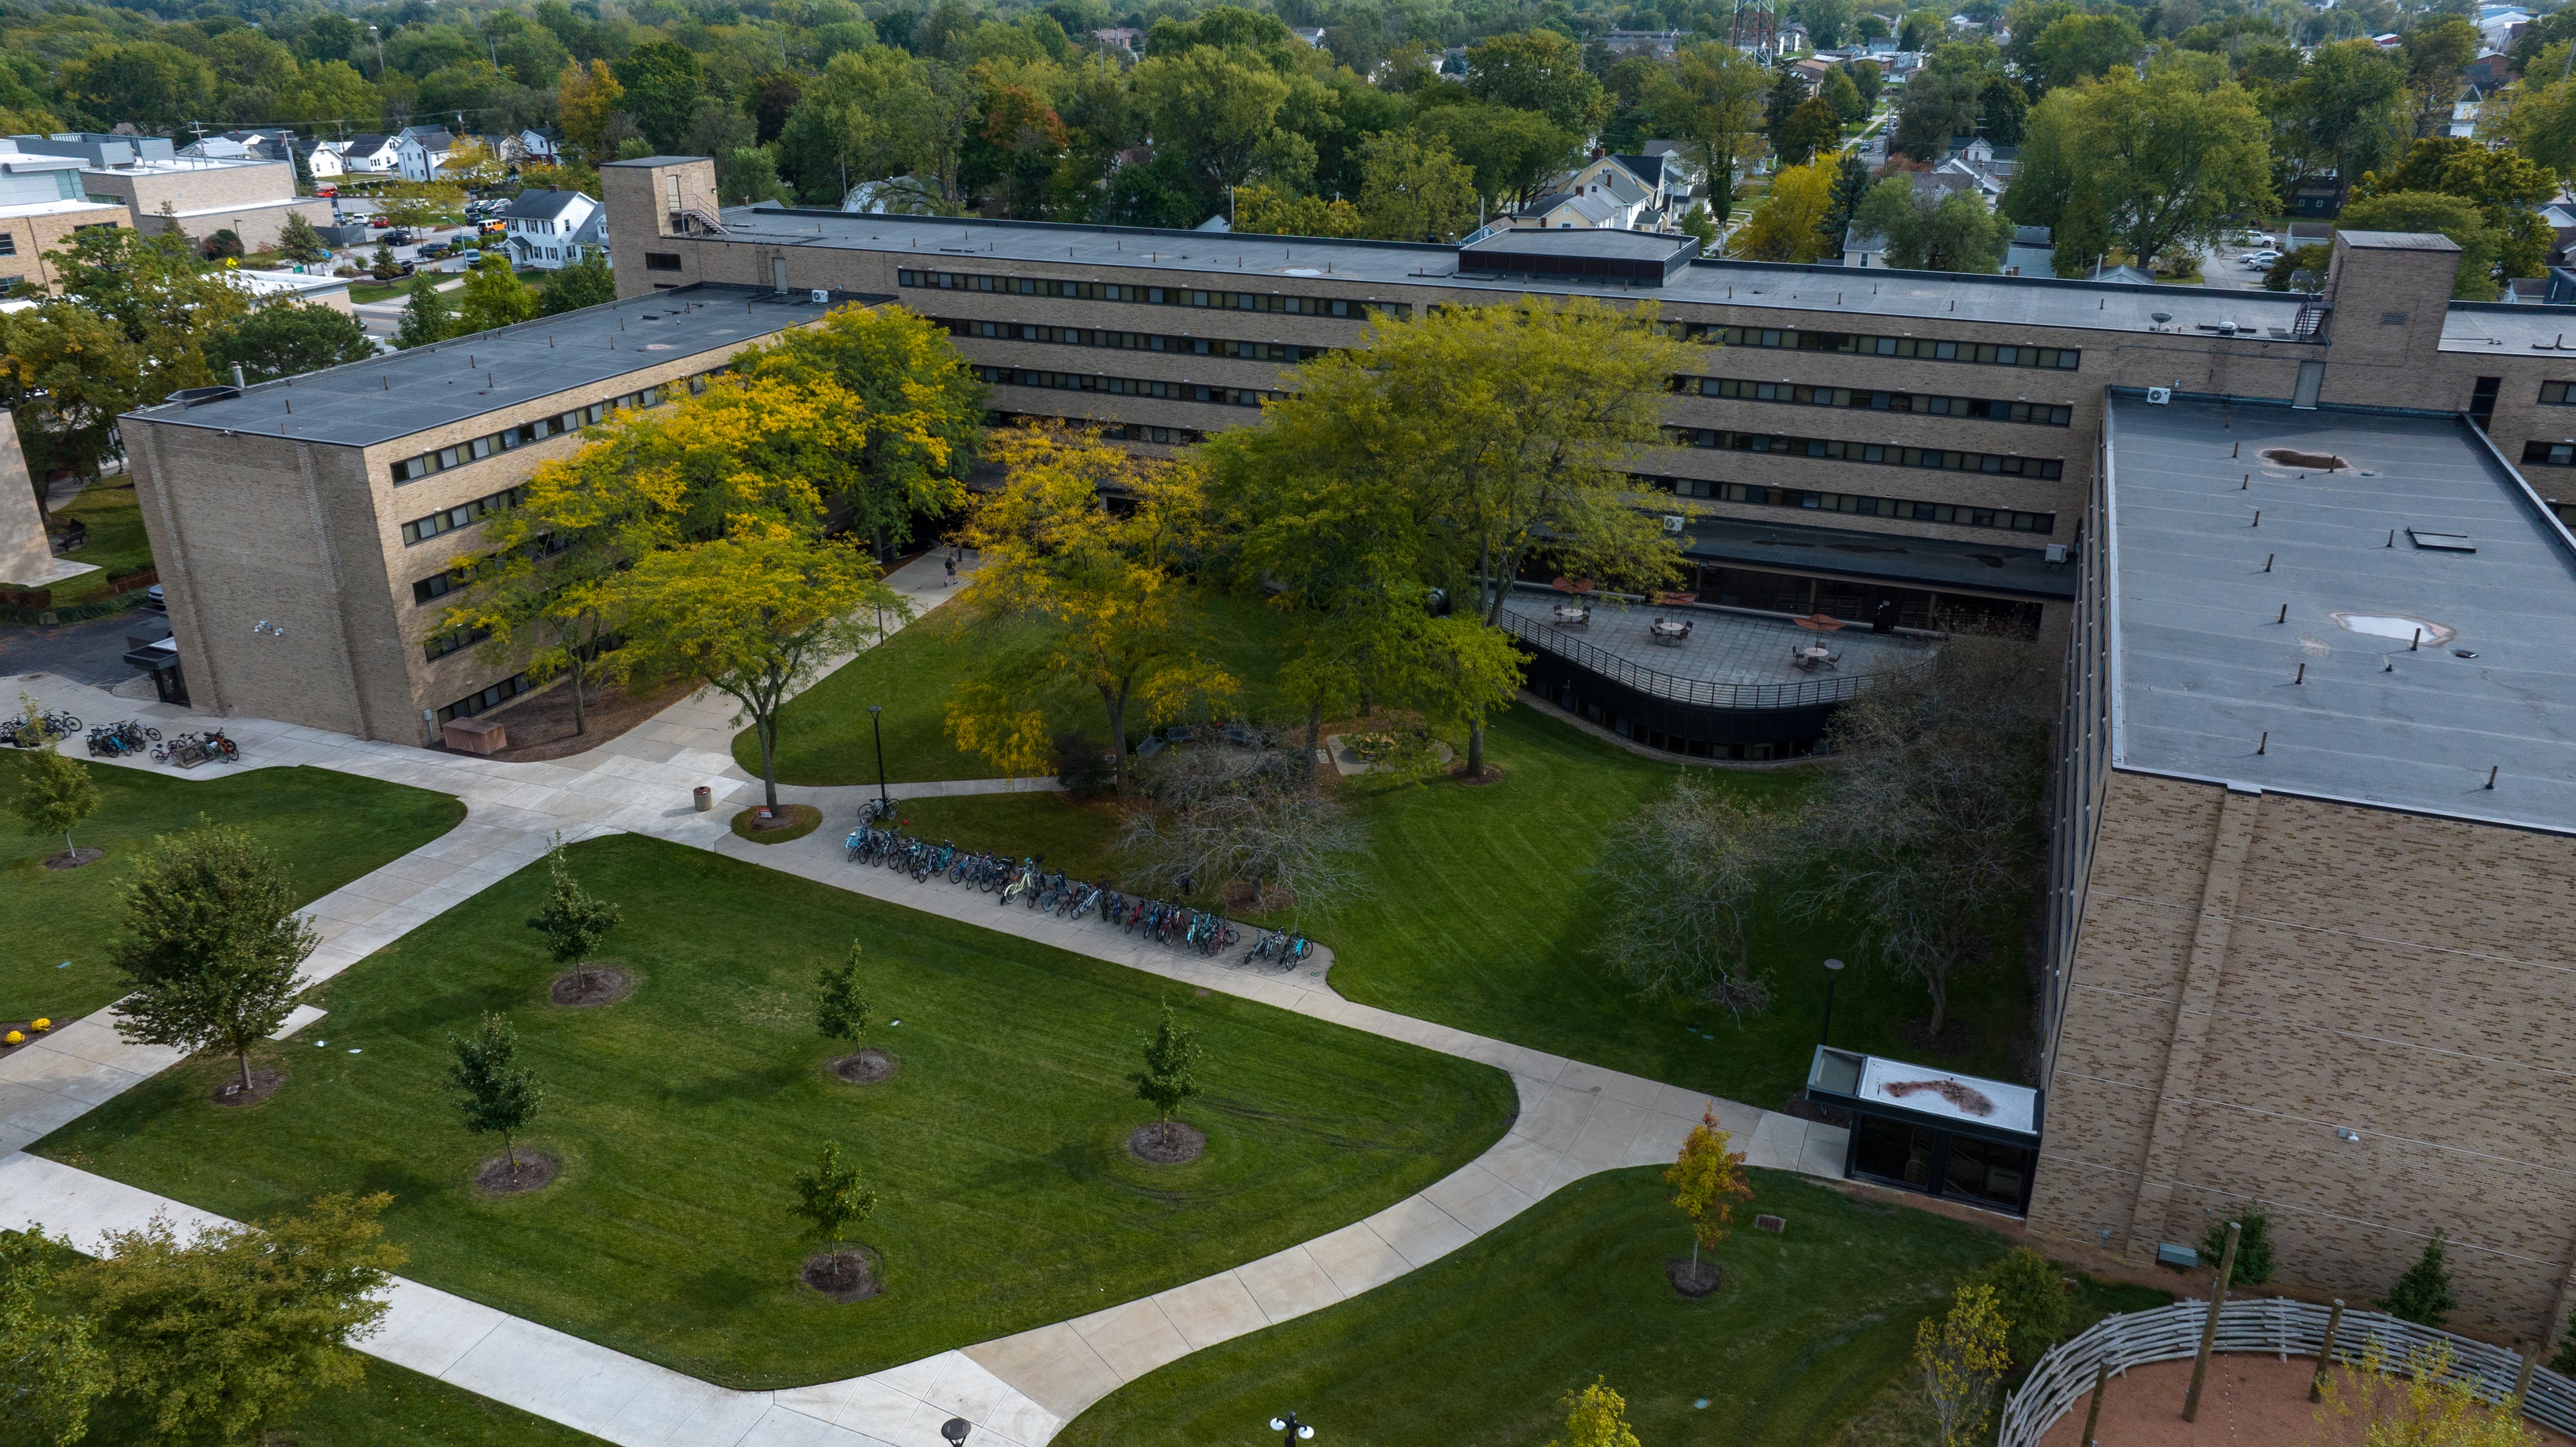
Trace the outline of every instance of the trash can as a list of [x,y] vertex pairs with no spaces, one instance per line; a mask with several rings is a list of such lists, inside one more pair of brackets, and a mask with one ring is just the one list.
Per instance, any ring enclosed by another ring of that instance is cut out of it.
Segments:
[[712,789],[708,786],[697,786],[693,791],[694,807],[697,812],[709,812],[712,808]]

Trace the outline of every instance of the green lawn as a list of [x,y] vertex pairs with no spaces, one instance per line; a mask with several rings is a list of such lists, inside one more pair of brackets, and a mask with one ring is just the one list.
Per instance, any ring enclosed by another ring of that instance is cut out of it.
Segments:
[[[2017,1041],[2029,1028],[2028,982],[2013,960],[2019,941],[2005,941],[1996,960],[1953,978],[1952,1008],[1972,1026],[1964,1048],[1948,1054],[1908,1043],[1900,1027],[1929,1013],[1922,987],[1863,957],[1848,922],[1775,916],[1757,930],[1754,950],[1776,993],[1769,1012],[1743,1021],[1705,1003],[1642,999],[1595,964],[1589,952],[1605,921],[1600,901],[1603,831],[1681,775],[1683,767],[1638,756],[1526,708],[1511,709],[1489,729],[1489,750],[1506,775],[1502,784],[1467,789],[1449,781],[1391,787],[1361,778],[1343,786],[1370,830],[1367,863],[1374,895],[1305,914],[1298,924],[1337,952],[1331,983],[1353,1000],[1773,1109],[1803,1082],[1824,1010],[1825,957],[1849,960],[1835,1003],[1835,1043],[2009,1080],[2021,1078]],[[1087,877],[1116,874],[1114,810],[1049,793],[906,801],[901,810],[911,833],[1015,853],[1044,852],[1050,864]],[[1805,771],[1690,770],[1692,780],[1768,803],[1792,797],[1812,777]]]
[[[547,872],[533,867],[461,905],[323,988],[329,1018],[271,1053],[294,1077],[270,1102],[236,1113],[202,1099],[222,1062],[184,1066],[95,1110],[36,1147],[45,1155],[239,1218],[277,1214],[325,1190],[392,1191],[389,1234],[413,1253],[406,1275],[695,1375],[741,1387],[782,1386],[864,1373],[1180,1284],[1348,1223],[1434,1181],[1500,1138],[1517,1104],[1502,1072],[1043,947],[654,840],[622,835],[575,846],[582,883],[626,912],[601,952],[639,973],[635,998],[602,1011],[562,1011],[543,1002],[553,969],[524,921],[541,897]],[[465,1136],[443,1086],[447,1040],[489,1011],[510,1012],[547,1101],[532,1144],[563,1159],[565,1178],[543,1193],[491,1203],[469,1194],[467,1175],[498,1143]],[[845,1147],[880,1198],[876,1215],[852,1234],[884,1254],[890,1289],[872,1301],[836,1307],[794,1280],[806,1247],[786,1212],[791,1180],[829,1139]],[[1162,1000],[1173,998],[1206,1044],[1205,1095],[1182,1113],[1210,1134],[1207,1157],[1164,1171],[1132,1162],[1122,1143],[1150,1114],[1125,1082]],[[846,1087],[819,1068],[835,1052],[810,1025],[814,971],[863,940],[866,988],[903,1071],[875,1088]]]
[[[1804,1178],[1756,1170],[1753,1209],[1784,1215],[1788,1230],[1777,1236],[1741,1229],[1715,1252],[1727,1273],[1720,1293],[1693,1303],[1668,1287],[1661,1262],[1688,1251],[1688,1234],[1653,1166],[1594,1176],[1562,1190],[1503,1228],[1439,1262],[1349,1302],[1198,1353],[1137,1380],[1082,1414],[1055,1440],[1059,1447],[1180,1447],[1260,1441],[1259,1424],[1291,1406],[1337,1447],[1472,1441],[1482,1447],[1515,1447],[1561,1437],[1563,1395],[1599,1377],[1625,1396],[1636,1437],[1649,1445],[1703,1442],[1804,1447],[1832,1440],[1839,1425],[1908,1375],[1916,1322],[1944,1305],[1955,1282],[2004,1253],[2006,1242],[1980,1225],[1854,1197]],[[2075,1325],[2166,1300],[2161,1293],[2083,1283]]]
[[[131,865],[154,836],[183,830],[203,816],[244,828],[275,852],[289,870],[300,903],[317,898],[443,834],[465,816],[464,805],[444,794],[308,767],[235,771],[210,778],[173,779],[101,763],[90,766],[102,806],[73,836],[77,845],[106,849],[106,859],[73,871],[46,870],[41,860],[61,850],[60,837],[30,837],[14,825],[0,837],[0,1020],[77,1018],[108,1004],[123,991],[106,955],[123,927],[119,889]],[[15,795],[26,754],[0,750],[0,796]]]
[[[887,778],[894,782],[995,777],[1001,772],[988,760],[957,749],[945,731],[945,708],[956,679],[989,651],[1027,642],[1026,629],[974,622],[954,604],[934,610],[825,678],[787,705],[781,712],[778,776],[781,783],[816,785],[870,783],[877,777],[868,705],[880,705]],[[1255,717],[1279,719],[1288,710],[1272,684],[1274,646],[1287,627],[1279,615],[1259,605],[1222,597],[1211,604],[1211,659],[1247,684],[1244,711]],[[1106,715],[1096,695],[1065,689],[1042,700],[1055,728],[1106,738]],[[735,758],[747,771],[760,773],[757,738],[747,729],[734,741]],[[1138,739],[1152,722],[1134,708],[1126,723]]]
[[83,547],[65,555],[67,561],[94,565],[100,570],[53,586],[50,590],[55,605],[70,605],[106,595],[110,577],[128,575],[152,565],[152,553],[130,475],[100,479],[63,506],[51,512],[56,528],[75,518],[88,525],[88,541]]

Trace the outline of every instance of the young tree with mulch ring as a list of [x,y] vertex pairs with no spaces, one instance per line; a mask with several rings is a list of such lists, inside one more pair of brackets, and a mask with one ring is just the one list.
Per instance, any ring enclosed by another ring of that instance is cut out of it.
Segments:
[[104,857],[104,851],[76,849],[70,832],[98,810],[101,795],[85,763],[46,747],[29,758],[23,766],[19,791],[12,801],[12,809],[25,824],[28,835],[39,837],[60,834],[66,843],[64,852],[45,861],[48,868],[76,868]]
[[515,1135],[524,1132],[537,1113],[544,1095],[530,1069],[517,1063],[515,1031],[504,1015],[486,1015],[478,1032],[471,1039],[448,1037],[453,1058],[448,1075],[467,1130],[473,1136],[495,1131],[503,1136],[511,1186],[515,1189],[520,1178],[520,1162],[515,1152]]
[[1158,1112],[1157,1141],[1169,1164],[1186,1159],[1175,1137],[1173,1115],[1186,1101],[1204,1092],[1194,1078],[1194,1068],[1204,1053],[1194,1030],[1181,1026],[1167,1000],[1156,1032],[1143,1038],[1143,1070],[1126,1077],[1135,1085],[1138,1098],[1155,1107]]
[[559,832],[552,839],[549,852],[551,884],[544,906],[525,923],[543,936],[557,965],[574,964],[575,998],[557,1003],[591,1003],[592,962],[586,958],[602,937],[618,923],[621,914],[616,906],[587,894],[572,876]]
[[1564,1438],[1551,1441],[1547,1447],[1641,1447],[1626,1419],[1624,1397],[1606,1385],[1606,1380],[1597,1376],[1594,1384],[1567,1395],[1561,1404],[1567,1412]]
[[838,964],[824,966],[819,976],[815,1018],[818,1029],[830,1041],[844,1041],[853,1047],[851,1053],[831,1062],[829,1068],[842,1079],[862,1084],[882,1079],[892,1073],[893,1059],[881,1050],[856,1048],[871,1022],[872,1005],[859,991],[858,972],[863,946],[854,939],[846,958]]
[[57,1279],[71,1308],[89,1320],[115,1366],[116,1391],[143,1404],[156,1441],[260,1442],[271,1424],[301,1408],[320,1389],[347,1389],[364,1378],[364,1358],[349,1345],[375,1331],[388,1309],[381,1294],[407,1254],[382,1238],[381,1212],[394,1198],[381,1194],[320,1196],[306,1213],[253,1225],[220,1225],[183,1240],[162,1216],[137,1231],[107,1233],[102,1258],[74,1267]]
[[[798,1198],[787,1207],[788,1214],[804,1220],[816,1242],[828,1245],[839,1240],[846,1229],[863,1221],[875,1210],[876,1194],[863,1186],[856,1164],[843,1163],[837,1142],[826,1141],[814,1169],[797,1173],[792,1182]],[[809,1284],[845,1300],[874,1293],[877,1285],[868,1257],[858,1250],[834,1250],[807,1261],[803,1275]]]
[[1735,1202],[1751,1199],[1754,1190],[1744,1173],[1745,1154],[1726,1150],[1732,1136],[1720,1127],[1712,1103],[1704,1111],[1702,1122],[1692,1128],[1674,1164],[1666,1170],[1664,1181],[1676,1189],[1672,1201],[1692,1222],[1693,1251],[1688,1263],[1667,1262],[1676,1289],[1686,1296],[1704,1296],[1717,1289],[1723,1279],[1715,1263],[1700,1261],[1701,1249],[1713,1250],[1729,1235]]
[[125,889],[130,936],[115,947],[110,960],[123,975],[130,994],[120,1005],[119,1033],[129,1041],[170,1046],[196,1052],[219,1046],[239,1060],[243,1096],[256,1093],[247,1053],[282,1025],[300,988],[296,972],[319,942],[315,929],[297,914],[289,879],[273,857],[243,831],[205,821],[178,836],[158,838]]

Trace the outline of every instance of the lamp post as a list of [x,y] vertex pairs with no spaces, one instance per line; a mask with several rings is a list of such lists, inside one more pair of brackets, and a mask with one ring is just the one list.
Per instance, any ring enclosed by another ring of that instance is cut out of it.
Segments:
[[381,81],[385,66],[379,29],[375,24],[368,27],[368,32],[374,44],[379,60],[379,84]]
[[941,1435],[952,1447],[961,1447],[971,1432],[971,1424],[961,1417],[952,1417],[945,1422],[940,1429]]
[[867,709],[871,716],[880,789],[880,818],[891,814],[891,806],[886,785],[886,773],[883,758],[881,724],[882,706],[870,705]]
[[1828,986],[1819,1045],[1829,1045],[1831,1020],[1836,986],[1845,964],[1838,959],[1829,958],[1822,963],[1828,975]]
[[1300,1441],[1313,1439],[1316,1430],[1310,1425],[1301,1423],[1293,1411],[1284,1417],[1274,1417],[1269,1424],[1271,1431],[1282,1433],[1283,1447],[1296,1447]]

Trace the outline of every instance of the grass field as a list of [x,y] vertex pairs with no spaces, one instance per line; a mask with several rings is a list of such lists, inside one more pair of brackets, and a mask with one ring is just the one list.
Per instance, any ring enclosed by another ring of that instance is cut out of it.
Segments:
[[[1597,869],[1616,868],[1599,843],[1608,826],[1675,782],[1683,768],[1637,756],[1526,708],[1512,709],[1489,729],[1489,750],[1506,775],[1502,784],[1468,789],[1449,781],[1391,787],[1362,777],[1342,785],[1369,830],[1370,897],[1302,913],[1297,925],[1336,949],[1332,985],[1353,1000],[1773,1109],[1803,1082],[1823,1013],[1827,956],[1850,961],[1835,1001],[1835,1043],[2005,1079],[2020,1078],[2019,1038],[2028,1027],[2028,984],[2008,955],[1953,979],[1953,1011],[1971,1026],[1962,1049],[1942,1053],[1908,1042],[1901,1028],[1929,1011],[1922,987],[1863,957],[1849,922],[1775,914],[1756,931],[1754,951],[1776,994],[1770,1010],[1740,1022],[1719,1008],[1686,1000],[1645,1000],[1594,963],[1590,947],[1605,924]],[[911,834],[1014,853],[1045,852],[1049,864],[1086,877],[1116,876],[1116,810],[1106,802],[1076,803],[1057,793],[909,800],[901,808]],[[1692,781],[1770,804],[1790,799],[1811,777],[1802,771],[1697,771]]]
[[107,595],[109,578],[127,575],[152,566],[152,554],[130,473],[98,480],[51,514],[56,529],[76,518],[86,524],[89,538],[84,546],[64,556],[66,561],[93,565],[100,569],[49,588],[56,606],[76,604]]
[[[1027,630],[975,622],[956,604],[932,611],[795,698],[781,712],[778,770],[781,783],[819,785],[875,782],[877,766],[867,706],[880,705],[887,778],[894,782],[995,777],[1001,772],[991,761],[957,749],[944,727],[945,710],[955,681],[991,651],[1026,643]],[[1211,604],[1211,661],[1246,683],[1245,710],[1255,717],[1278,718],[1286,708],[1271,683],[1274,645],[1287,626],[1278,615],[1259,605],[1222,597]],[[1107,716],[1096,695],[1067,688],[1041,700],[1054,727],[1105,740]],[[761,768],[756,738],[747,730],[734,741],[735,760],[756,776]],[[1127,722],[1132,736],[1140,738],[1152,722],[1132,707]]]
[[[1668,1286],[1661,1262],[1689,1250],[1688,1232],[1654,1166],[1594,1176],[1562,1190],[1504,1227],[1427,1268],[1333,1308],[1200,1352],[1135,1381],[1079,1416],[1056,1440],[1057,1447],[1179,1447],[1259,1441],[1258,1426],[1290,1406],[1336,1447],[1394,1447],[1436,1442],[1526,1447],[1563,1437],[1563,1395],[1600,1377],[1625,1396],[1636,1437],[1645,1444],[1726,1443],[1733,1447],[1807,1447],[1832,1440],[1840,1425],[1908,1376],[1916,1322],[1944,1305],[1955,1282],[2004,1253],[2006,1242],[1981,1226],[1858,1198],[1800,1177],[1756,1170],[1753,1209],[1784,1215],[1788,1229],[1777,1236],[1740,1229],[1714,1253],[1727,1275],[1721,1292],[1694,1303]],[[2160,1304],[2163,1293],[2080,1282],[2076,1330],[2107,1313]]]
[[[325,1190],[392,1191],[387,1231],[412,1251],[407,1276],[728,1386],[765,1387],[840,1378],[1033,1327],[1185,1282],[1354,1221],[1438,1179],[1500,1138],[1517,1104],[1502,1072],[1220,995],[1201,998],[1155,978],[661,842],[620,835],[573,849],[583,885],[626,912],[600,952],[639,976],[635,997],[605,1010],[564,1010],[544,1003],[554,969],[525,925],[547,881],[536,866],[466,902],[325,986],[326,1020],[268,1054],[293,1077],[264,1105],[232,1112],[203,1099],[223,1062],[184,1066],[95,1110],[36,1147],[48,1156],[242,1219],[276,1215]],[[564,1177],[542,1193],[486,1201],[466,1181],[499,1142],[466,1136],[444,1086],[448,1040],[490,1011],[509,1013],[547,1100],[528,1144],[563,1161]],[[889,1290],[855,1305],[836,1306],[795,1280],[808,1245],[787,1213],[791,1182],[829,1139],[843,1145],[880,1198],[875,1216],[849,1234],[883,1253]],[[1205,1157],[1172,1169],[1135,1163],[1123,1143],[1151,1115],[1126,1082],[1163,1001],[1171,996],[1209,1052],[1197,1072],[1208,1093],[1182,1112],[1210,1136]],[[814,972],[855,938],[865,942],[864,985],[882,1023],[870,1038],[903,1062],[894,1080],[861,1090],[824,1074],[834,1048],[811,1025]]]
[[[41,861],[62,849],[60,836],[30,837],[14,825],[0,837],[0,1020],[77,1018],[106,1005],[123,992],[107,954],[122,929],[121,884],[154,836],[182,831],[203,816],[244,828],[281,858],[301,903],[319,897],[443,834],[464,817],[464,806],[449,796],[315,768],[240,770],[209,778],[173,779],[97,762],[89,769],[102,797],[99,810],[73,834],[77,845],[106,849],[106,859],[72,871],[47,870]],[[0,751],[0,798],[15,794],[26,754]]]

